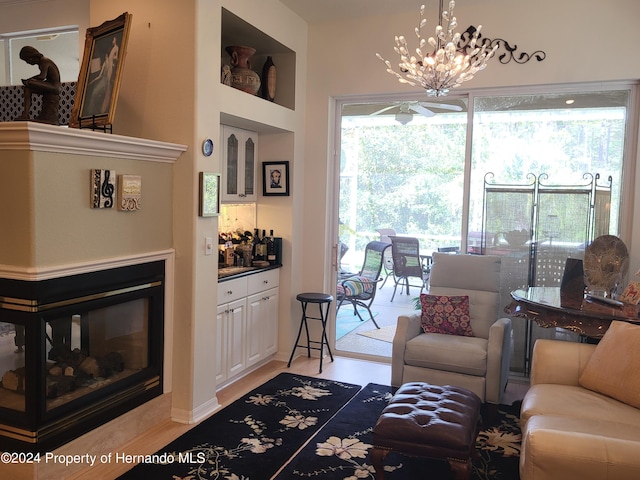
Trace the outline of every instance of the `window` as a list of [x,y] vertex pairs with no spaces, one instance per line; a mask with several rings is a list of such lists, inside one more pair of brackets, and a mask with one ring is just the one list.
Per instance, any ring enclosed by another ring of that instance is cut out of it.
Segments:
[[[608,230],[596,232],[618,235],[621,228],[625,152],[631,149],[628,144],[629,112],[635,86],[615,84],[609,87],[599,84],[596,90],[589,86],[564,87],[554,92],[521,92],[509,94],[474,94],[433,99],[422,96],[408,100],[345,99],[338,102],[340,113],[340,155],[339,241],[343,244],[341,270],[358,271],[366,242],[380,238],[377,229],[392,228],[399,234],[419,237],[421,253],[427,254],[444,247],[458,247],[462,251],[477,253],[482,236],[484,191],[487,174],[499,184],[526,184],[532,176],[549,186],[578,185],[597,177],[597,181],[612,187],[606,206]],[[538,228],[552,241],[557,238],[556,230],[561,229],[571,248],[563,250],[562,266],[568,255],[579,257],[584,245],[586,219],[571,223],[577,209],[584,206],[578,203],[551,203]],[[534,327],[532,337],[520,320],[514,320],[515,350],[511,371],[525,372],[529,345],[538,336],[576,339],[570,332]],[[559,197],[554,189],[546,198],[556,202]],[[529,269],[528,262],[516,262],[515,268]],[[502,295],[505,302],[510,299],[508,287]],[[580,195],[563,197],[572,202]],[[521,227],[530,228],[530,218]]]
[[77,27],[63,27],[59,28],[26,32],[19,32],[0,34],[0,86],[21,85],[21,79],[32,77],[38,73],[37,66],[29,65],[18,57],[23,46],[32,46],[44,55],[54,61],[60,71],[62,82],[74,82],[78,80],[79,64],[79,39]]

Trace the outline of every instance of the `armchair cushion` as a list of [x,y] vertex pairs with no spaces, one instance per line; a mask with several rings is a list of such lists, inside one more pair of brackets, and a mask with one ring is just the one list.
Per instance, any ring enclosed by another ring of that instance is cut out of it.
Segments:
[[483,377],[487,371],[487,340],[475,337],[445,335],[441,334],[422,334],[406,342],[404,356],[404,362],[409,365],[431,369]]
[[421,294],[420,299],[422,310],[421,321],[422,327],[425,333],[434,333],[463,336],[473,336],[473,332],[470,324],[469,305],[469,296],[454,296]]
[[640,327],[626,322],[613,321],[594,351],[579,379],[580,386],[608,396],[640,409],[640,348]]

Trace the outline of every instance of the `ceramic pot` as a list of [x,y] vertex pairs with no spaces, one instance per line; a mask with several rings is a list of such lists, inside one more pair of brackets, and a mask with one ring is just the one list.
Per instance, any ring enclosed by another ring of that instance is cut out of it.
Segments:
[[231,86],[242,91],[255,95],[259,91],[261,82],[257,73],[252,70],[249,59],[256,51],[254,48],[245,46],[229,46],[225,48],[231,59]]

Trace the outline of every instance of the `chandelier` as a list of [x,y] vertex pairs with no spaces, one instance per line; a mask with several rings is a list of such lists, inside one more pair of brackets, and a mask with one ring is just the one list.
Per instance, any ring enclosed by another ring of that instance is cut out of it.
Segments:
[[[464,82],[472,79],[477,72],[484,69],[489,59],[493,56],[499,45],[491,47],[490,43],[484,42],[477,44],[481,26],[474,31],[466,45],[462,46],[460,41],[463,36],[459,33],[453,33],[457,26],[457,21],[453,13],[455,1],[449,1],[449,11],[443,11],[443,0],[440,0],[439,13],[443,25],[437,25],[435,29],[435,37],[431,37],[427,40],[421,36],[421,31],[428,21],[424,17],[425,5],[421,5],[420,10],[421,21],[415,29],[415,33],[418,39],[418,46],[415,51],[416,56],[410,54],[405,36],[396,36],[394,50],[400,57],[399,68],[402,74],[395,71],[390,63],[377,53],[376,56],[386,64],[388,72],[396,76],[400,82],[424,88],[429,96],[446,96],[452,88],[458,87]],[[429,46],[434,50],[428,52],[424,49]]]

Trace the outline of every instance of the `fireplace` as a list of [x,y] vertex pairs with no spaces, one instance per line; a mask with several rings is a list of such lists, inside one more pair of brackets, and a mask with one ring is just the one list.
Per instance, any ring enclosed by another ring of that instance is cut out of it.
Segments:
[[0,451],[50,451],[138,406],[162,393],[165,261],[155,261],[146,263],[38,281],[0,279]]

